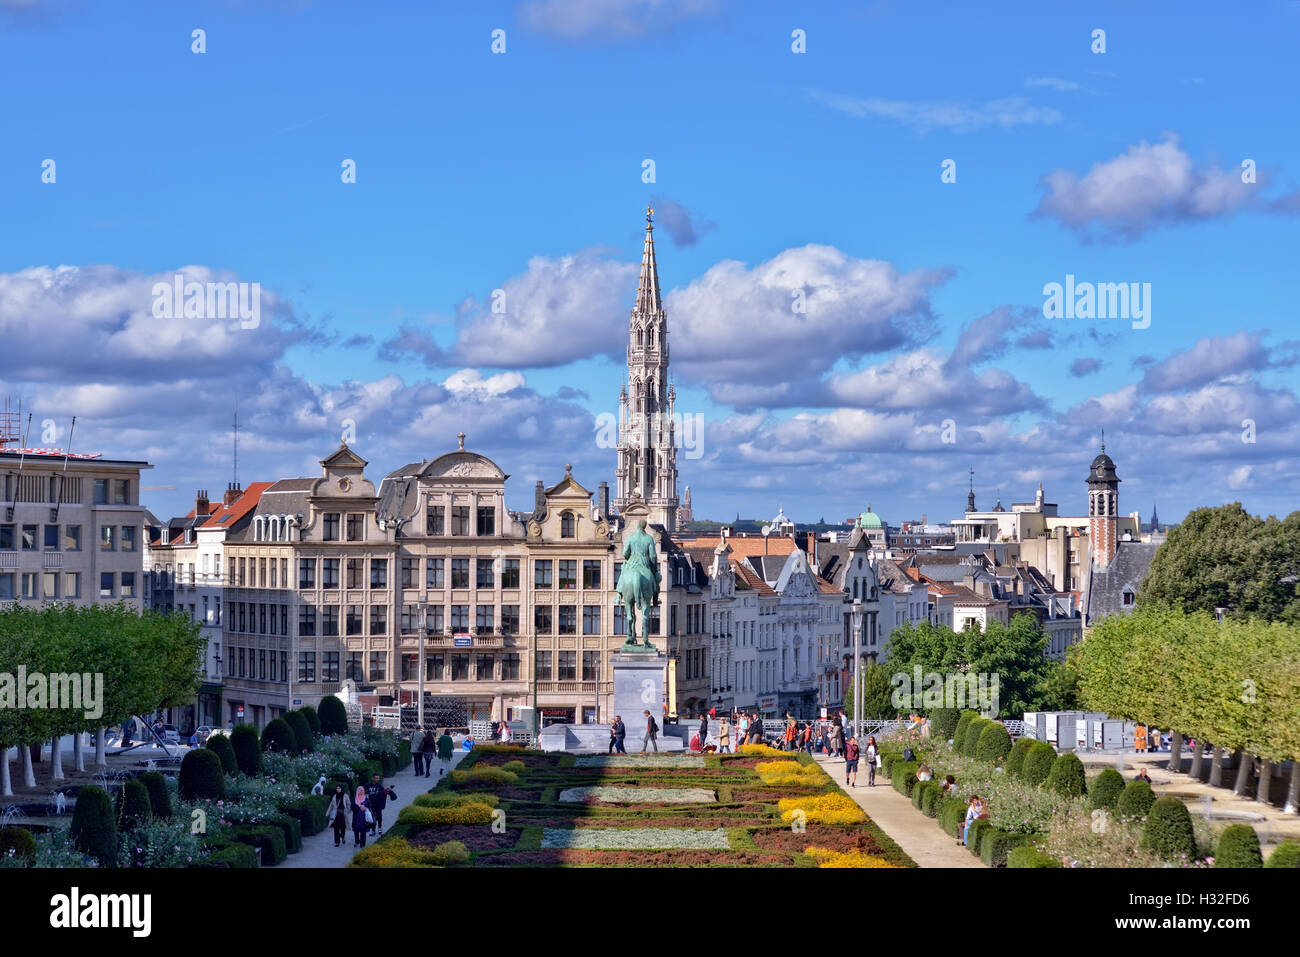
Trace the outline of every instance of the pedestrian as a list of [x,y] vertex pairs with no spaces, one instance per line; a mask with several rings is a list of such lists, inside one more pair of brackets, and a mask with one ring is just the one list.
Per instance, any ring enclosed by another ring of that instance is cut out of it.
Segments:
[[845,760],[846,782],[852,787],[856,787],[856,780],[860,751],[856,736],[851,736],[845,748]]
[[955,786],[955,777],[950,774],[945,776],[944,782],[941,787],[942,793],[950,795],[953,793]]
[[812,756],[813,750],[813,740],[814,736],[813,727],[813,722],[810,721],[805,724],[803,738],[803,750]]
[[617,737],[617,720],[616,720],[610,724],[610,736],[608,746],[607,755],[612,755],[615,749]]
[[1151,781],[1147,769],[1143,766],[1136,774],[1133,781],[1143,781],[1150,785]]
[[626,730],[626,726],[620,715],[616,715],[615,728],[615,744],[616,752],[620,754],[626,754],[625,746]]
[[366,834],[369,827],[368,817],[370,813],[366,805],[366,791],[364,787],[358,786],[352,802],[352,828],[354,836],[354,847],[364,847],[366,843]]
[[1148,752],[1158,752],[1160,749],[1161,739],[1159,730],[1155,727],[1151,727],[1148,732]]
[[1135,729],[1135,740],[1134,744],[1135,752],[1144,752],[1146,748],[1147,733],[1145,724],[1139,723]]
[[653,747],[654,752],[658,753],[657,742],[657,735],[659,728],[657,723],[650,711],[647,708],[643,713],[646,719],[645,735],[640,753],[647,754],[647,746]]
[[865,756],[867,764],[868,782],[868,787],[874,787],[875,782],[876,762],[879,754],[879,750],[874,736],[869,736],[866,743]]
[[703,713],[700,715],[700,723],[698,732],[699,736],[700,749],[702,753],[707,745],[708,731],[708,715]]
[[420,777],[424,772],[424,758],[421,748],[424,736],[424,729],[421,727],[417,727],[411,736],[410,749],[413,761],[415,775]]
[[392,788],[383,784],[380,774],[375,773],[372,778],[372,782],[367,789],[367,805],[374,819],[374,827],[377,835],[383,834],[383,812],[389,798],[396,799],[396,795]]
[[424,762],[424,775],[427,779],[430,776],[433,761],[438,749],[438,742],[432,730],[433,729],[429,729],[424,732],[420,745],[420,752]]
[[795,734],[795,726],[792,720],[788,720],[783,733],[782,750],[788,751],[793,750],[793,746]]
[[731,753],[730,740],[731,729],[727,718],[725,716],[720,723],[718,738],[719,742],[718,747],[718,753]]
[[748,743],[761,746],[764,742],[764,734],[762,720],[757,712],[751,716],[748,738]]
[[843,727],[837,720],[832,727],[832,740],[833,756],[838,758],[843,756],[844,744],[844,732]]
[[500,725],[500,742],[507,745],[511,743],[512,739],[512,731],[508,722],[503,719]]
[[334,847],[344,846],[347,825],[348,799],[342,785],[336,785],[335,791],[331,797],[327,810],[326,816],[333,829],[334,835]]
[[[437,745],[438,756],[442,764],[447,765],[451,760],[454,749],[454,742],[449,733],[449,729],[444,729],[443,734],[438,738]],[[440,766],[440,778],[447,768]]]

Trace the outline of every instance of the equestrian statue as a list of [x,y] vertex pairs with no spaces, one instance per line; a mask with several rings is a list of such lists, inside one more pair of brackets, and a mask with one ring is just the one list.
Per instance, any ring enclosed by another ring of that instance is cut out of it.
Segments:
[[[646,520],[640,519],[634,533],[626,537],[623,552],[624,561],[616,588],[626,609],[627,638],[622,651],[658,653],[649,636],[649,607],[658,605],[661,580],[654,538],[646,530]],[[638,608],[642,644],[638,644],[637,637]]]

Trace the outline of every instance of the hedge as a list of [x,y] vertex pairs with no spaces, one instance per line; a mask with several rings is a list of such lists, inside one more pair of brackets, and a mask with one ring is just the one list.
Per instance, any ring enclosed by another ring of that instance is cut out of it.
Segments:
[[952,738],[961,715],[960,711],[955,708],[939,708],[932,711],[930,715],[930,727],[932,737],[946,741]]
[[1020,775],[1030,786],[1040,786],[1048,777],[1057,756],[1054,748],[1045,742],[1035,741],[1031,746],[1024,760]]
[[906,762],[900,761],[893,764],[890,775],[892,787],[900,793],[910,798],[913,787],[917,783],[916,774],[920,762]]
[[475,803],[438,806],[431,807],[412,804],[402,809],[398,816],[398,823],[423,826],[448,824],[481,825],[492,823],[494,815],[494,809],[485,804]]
[[891,776],[891,768],[894,763],[901,760],[901,752],[893,751],[886,751],[882,749],[880,753],[881,765],[881,769],[886,776]]
[[952,740],[954,749],[960,754],[962,751],[965,735],[971,721],[978,716],[977,712],[967,710],[963,710],[960,715],[957,723],[953,731],[953,735]]
[[235,752],[229,738],[223,734],[212,734],[207,739],[204,746],[218,755],[225,774],[234,776],[240,770]]
[[1172,796],[1164,796],[1156,800],[1148,813],[1140,847],[1154,852],[1165,860],[1175,860],[1183,856],[1190,861],[1196,857],[1197,851],[1192,820],[1188,810],[1181,800]]
[[986,818],[978,818],[971,821],[967,837],[966,846],[971,853],[980,856],[981,852],[981,843],[985,835],[993,826],[990,820]]
[[308,837],[323,832],[327,826],[326,817],[326,811],[330,798],[323,795],[319,796],[311,795],[300,800],[283,806],[280,810],[285,814],[296,819],[299,824],[302,836]]
[[962,802],[956,798],[945,796],[939,799],[937,817],[941,828],[947,833],[955,837],[960,837],[960,829],[964,819],[966,809]]
[[976,757],[980,736],[986,727],[992,722],[982,717],[978,717],[971,720],[967,728],[962,753],[970,757]]
[[412,763],[411,744],[410,740],[404,739],[400,739],[398,746],[398,752],[397,756],[398,770],[403,770]]
[[129,779],[124,782],[118,793],[117,820],[118,827],[124,831],[130,831],[149,820],[152,815],[150,794],[145,784],[137,779]]
[[282,813],[266,818],[264,822],[266,825],[279,828],[284,836],[285,849],[288,854],[298,853],[302,848],[302,840],[303,834],[298,818],[286,813]]
[[313,742],[313,732],[306,718],[299,711],[288,711],[284,716],[285,721],[293,731],[297,747],[297,753],[312,750]]
[[1086,787],[1086,774],[1081,761],[1076,754],[1068,752],[1058,756],[1055,760],[1044,786],[1049,789],[1065,796],[1076,797],[1082,796]]
[[1125,789],[1125,782],[1122,775],[1115,768],[1106,768],[1097,775],[1089,786],[1088,791],[1091,798],[1091,805],[1093,809],[1115,809]]
[[209,852],[205,860],[195,864],[196,867],[243,869],[258,867],[258,855],[254,847],[238,841],[223,841],[209,844]]
[[187,753],[181,763],[179,775],[179,794],[183,801],[192,801],[208,799],[221,800],[226,797],[225,777],[222,769],[221,760],[215,752],[205,749],[194,749]]
[[1025,756],[1031,747],[1036,743],[1035,739],[1024,737],[1017,739],[1007,757],[1005,768],[1007,773],[1018,776],[1022,771]]
[[1024,844],[1010,850],[1007,856],[1007,868],[1059,868],[1063,866],[1060,862],[1039,850],[1031,844]]
[[8,857],[11,853],[16,857],[32,860],[36,857],[37,846],[33,835],[25,828],[14,826],[7,826],[0,829],[0,858]]
[[1128,818],[1141,819],[1146,817],[1156,799],[1153,791],[1147,782],[1138,780],[1128,783],[1118,801],[1116,807],[1117,814],[1122,818]]
[[500,799],[497,795],[482,793],[469,794],[449,792],[444,790],[419,795],[413,800],[412,805],[423,807],[433,807],[456,806],[467,804],[485,804],[491,807],[499,806]]
[[1300,868],[1300,843],[1289,839],[1283,841],[1275,848],[1264,865],[1265,868]]
[[77,795],[70,830],[70,837],[74,847],[95,859],[104,867],[113,867],[117,865],[118,837],[114,821],[112,800],[104,790],[95,786],[81,787]]
[[990,721],[984,728],[978,739],[974,755],[978,759],[994,762],[998,762],[1005,758],[1012,749],[1011,737],[1004,724],[996,721]]
[[297,710],[305,719],[313,735],[321,733],[321,724],[318,713],[312,706],[308,705]]
[[938,783],[932,780],[919,781],[914,784],[910,795],[912,804],[917,810],[921,810],[923,806],[923,798],[926,792],[938,787]]
[[172,812],[170,795],[165,778],[160,772],[152,771],[140,775],[139,780],[144,784],[149,795],[151,810],[153,817],[163,819],[170,818]]
[[284,718],[275,718],[266,725],[262,732],[261,741],[262,749],[267,752],[277,752],[292,756],[298,755],[301,749],[298,744],[297,737],[291,725]]
[[995,827],[984,830],[980,851],[981,860],[988,867],[1006,867],[1009,852],[1032,841],[1035,835],[1000,830]]
[[932,788],[926,788],[923,792],[921,803],[921,809],[928,817],[933,818],[937,816],[940,800],[944,795],[941,784],[937,782],[925,782],[936,785]]
[[1245,824],[1234,824],[1228,826],[1220,836],[1215,856],[1214,868],[1263,868],[1263,861],[1259,839],[1253,828]]
[[321,734],[326,735],[344,734],[348,729],[348,721],[345,707],[340,699],[333,695],[323,697],[317,710]]
[[261,852],[260,861],[263,866],[273,866],[282,862],[287,856],[284,831],[278,827],[266,825],[240,825],[231,829],[229,833],[233,840],[255,847]]
[[262,747],[255,728],[248,724],[240,724],[235,726],[230,735],[231,744],[236,756],[239,771],[248,776],[253,777],[260,775],[262,767]]

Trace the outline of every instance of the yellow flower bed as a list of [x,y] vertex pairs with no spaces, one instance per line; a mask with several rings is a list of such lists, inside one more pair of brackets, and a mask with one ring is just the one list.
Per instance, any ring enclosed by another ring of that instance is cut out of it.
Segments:
[[782,813],[782,820],[788,823],[792,821],[796,810],[801,810],[805,813],[807,822],[825,824],[840,825],[861,823],[867,820],[867,816],[858,805],[845,795],[836,793],[830,793],[819,795],[781,799],[777,804]]
[[812,857],[818,861],[819,868],[893,868],[894,866],[880,857],[865,854],[857,851],[841,852],[826,848],[812,846],[805,849],[803,853]]
[[484,784],[498,786],[512,785],[518,782],[519,776],[500,767],[484,766],[474,766],[467,770],[455,769],[450,772],[451,784],[464,786],[469,785],[480,786]]
[[788,754],[773,748],[767,745],[740,745],[736,750],[736,754],[744,756],[755,756],[788,758]]
[[820,767],[814,764],[805,765],[793,760],[782,760],[758,763],[754,769],[766,785],[787,785],[804,786],[824,783],[828,778]]
[[464,844],[456,841],[443,843],[432,850],[416,847],[401,839],[388,839],[369,845],[358,852],[348,866],[353,867],[402,868],[435,867],[456,865],[467,863],[471,856]]
[[458,806],[468,804],[484,804],[494,807],[499,805],[500,798],[494,794],[479,792],[468,793],[439,791],[432,793],[421,794],[414,799],[412,803],[417,806],[426,807],[435,807]]
[[414,804],[402,809],[398,816],[398,823],[417,825],[460,824],[469,825],[491,824],[494,811],[489,805],[480,803],[467,803],[458,805],[424,806]]

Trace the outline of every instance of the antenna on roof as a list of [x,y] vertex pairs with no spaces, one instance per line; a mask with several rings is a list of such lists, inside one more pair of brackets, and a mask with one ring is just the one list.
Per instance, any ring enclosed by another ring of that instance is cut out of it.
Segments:
[[71,421],[68,441],[64,459],[63,468],[60,475],[59,488],[54,507],[51,511],[51,522],[57,522],[64,486],[66,479],[66,471],[69,457],[71,453],[72,439],[75,428],[76,417],[74,415]]
[[33,414],[29,411],[27,426],[21,443],[19,467],[15,483],[14,496],[6,511],[6,521],[12,521],[20,485],[32,420]]
[[237,399],[235,404],[232,427],[233,425],[233,487],[238,487],[238,420]]

